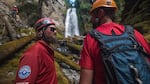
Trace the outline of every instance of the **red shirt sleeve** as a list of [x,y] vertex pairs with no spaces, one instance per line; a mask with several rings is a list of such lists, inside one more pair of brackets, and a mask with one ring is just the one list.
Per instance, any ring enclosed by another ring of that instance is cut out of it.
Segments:
[[[19,65],[19,66],[16,77],[16,83],[19,82],[19,83],[24,82],[26,82],[30,84],[34,84],[35,81],[37,76],[38,70],[38,57],[37,55],[36,57],[37,53],[32,52],[34,53],[27,52],[27,54],[26,52],[20,60]],[[33,60],[34,58],[34,62]]]
[[[135,30],[134,33],[135,31],[135,37],[136,39],[140,44],[142,47],[143,45],[144,51],[147,51],[145,52],[149,54],[150,57],[150,46],[147,41],[142,34]],[[150,63],[150,59],[149,57],[149,61]]]
[[90,52],[88,46],[92,45],[90,44],[88,44],[88,40],[91,40],[87,38],[89,37],[87,35],[86,38],[84,40],[84,46],[83,46],[80,56],[81,54],[80,58],[81,56],[80,60],[79,65],[80,63],[81,68],[92,69],[93,69],[93,60],[91,58]]
[[142,34],[141,34],[137,31],[135,29],[135,35],[136,39],[143,47],[145,51],[149,54],[150,54],[150,46],[147,41]]

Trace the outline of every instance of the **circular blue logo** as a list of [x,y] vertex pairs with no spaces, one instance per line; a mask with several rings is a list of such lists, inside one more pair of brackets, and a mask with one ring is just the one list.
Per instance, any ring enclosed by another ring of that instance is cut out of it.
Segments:
[[22,66],[19,71],[18,74],[18,75],[20,79],[24,79],[28,77],[31,73],[31,69],[30,66],[26,65],[24,66]]

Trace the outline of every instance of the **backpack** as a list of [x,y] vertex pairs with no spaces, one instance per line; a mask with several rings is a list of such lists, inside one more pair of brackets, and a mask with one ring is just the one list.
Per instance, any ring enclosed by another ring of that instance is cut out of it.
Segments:
[[119,35],[115,35],[114,31],[113,33],[112,31],[112,35],[106,35],[101,33],[94,29],[95,30],[90,31],[90,35],[98,41],[101,50],[101,54],[103,62],[105,67],[107,84],[150,84],[150,66],[148,61],[149,55],[145,53],[142,47],[135,39],[134,34],[134,30],[131,26],[127,25],[125,25],[125,31],[123,34]]

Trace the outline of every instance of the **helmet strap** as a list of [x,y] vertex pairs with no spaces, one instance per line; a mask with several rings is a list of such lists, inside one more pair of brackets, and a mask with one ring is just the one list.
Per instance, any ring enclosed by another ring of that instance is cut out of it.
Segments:
[[42,39],[46,42],[48,42],[47,38],[46,40],[45,32],[46,28],[45,26],[42,30]]

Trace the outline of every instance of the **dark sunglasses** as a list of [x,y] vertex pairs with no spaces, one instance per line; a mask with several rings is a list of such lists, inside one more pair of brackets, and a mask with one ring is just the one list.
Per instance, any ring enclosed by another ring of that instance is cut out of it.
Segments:
[[51,29],[49,30],[53,32],[57,29],[54,27],[49,27]]

